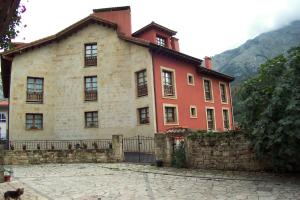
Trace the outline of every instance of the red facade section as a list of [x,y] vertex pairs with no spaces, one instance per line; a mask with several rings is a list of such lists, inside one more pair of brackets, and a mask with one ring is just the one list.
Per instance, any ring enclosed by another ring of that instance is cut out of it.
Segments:
[[[188,63],[177,60],[176,59],[159,54],[153,54],[153,61],[155,85],[155,92],[157,123],[157,132],[163,132],[170,128],[177,127],[185,127],[193,129],[207,130],[206,108],[213,108],[215,111],[215,115],[216,131],[224,131],[223,122],[222,109],[228,109],[229,113],[230,130],[233,126],[232,109],[229,85],[228,81],[215,78],[215,77],[199,74],[196,70],[196,66]],[[175,71],[176,98],[167,98],[163,96],[162,77],[162,69],[169,69]],[[175,105],[178,109],[178,125],[170,125],[166,124],[164,119],[165,115],[163,110],[164,105]],[[205,102],[203,83],[203,77],[212,80],[213,96],[213,103]],[[226,87],[228,103],[226,104],[221,103],[221,97],[219,85],[220,82],[225,83]],[[197,117],[193,119],[190,115],[190,106],[196,106]],[[194,76],[194,85],[189,85],[187,75],[189,74]]]

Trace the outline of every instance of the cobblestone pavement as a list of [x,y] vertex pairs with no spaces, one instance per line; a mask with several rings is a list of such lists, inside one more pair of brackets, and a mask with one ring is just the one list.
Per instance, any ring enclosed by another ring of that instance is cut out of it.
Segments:
[[154,166],[120,163],[122,164],[55,164],[23,166],[13,166],[14,174],[14,179],[10,182],[0,184],[0,193],[20,187],[25,187],[25,193],[21,200],[42,200],[46,199],[55,200],[65,200],[69,199],[80,200],[95,200],[99,199],[104,200],[172,200],[204,200],[209,199],[232,200],[236,199],[263,200],[281,199],[288,200],[300,199],[300,176],[277,175],[265,173],[234,172],[230,171],[188,170],[169,168],[158,168]]

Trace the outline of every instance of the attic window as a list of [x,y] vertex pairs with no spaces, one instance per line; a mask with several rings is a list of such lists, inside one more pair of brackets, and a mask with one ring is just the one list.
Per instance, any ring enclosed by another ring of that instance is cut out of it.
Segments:
[[156,39],[157,45],[165,47],[166,45],[166,38],[159,36],[157,36]]

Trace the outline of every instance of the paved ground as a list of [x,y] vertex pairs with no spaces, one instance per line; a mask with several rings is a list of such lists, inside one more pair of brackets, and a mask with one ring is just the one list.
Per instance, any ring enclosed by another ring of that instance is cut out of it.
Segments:
[[281,176],[263,173],[232,172],[199,170],[187,170],[168,168],[157,168],[153,166],[128,164],[68,164],[62,165],[56,164],[28,166],[13,166],[15,179],[12,182],[0,184],[0,194],[7,190],[24,187],[25,191],[22,200],[41,200],[45,199],[56,200],[65,200],[69,199],[82,200],[157,200],[179,200],[184,199],[188,200],[225,199],[232,200],[236,199],[265,200],[278,199],[291,200],[300,199],[300,176]]

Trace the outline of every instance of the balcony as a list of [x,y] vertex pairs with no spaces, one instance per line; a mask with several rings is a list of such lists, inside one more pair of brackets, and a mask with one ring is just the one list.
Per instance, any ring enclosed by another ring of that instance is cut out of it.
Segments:
[[37,102],[42,103],[43,101],[43,92],[27,92],[27,102]]
[[85,57],[85,66],[97,66],[97,56],[88,56],[90,57]]
[[142,85],[138,86],[137,87],[137,96],[139,97],[143,96],[147,96],[148,94],[147,84]]
[[164,90],[164,96],[175,96],[174,87],[173,85],[165,85],[163,86]]
[[88,91],[85,91],[85,101],[96,101],[97,99],[97,90],[92,90]]

